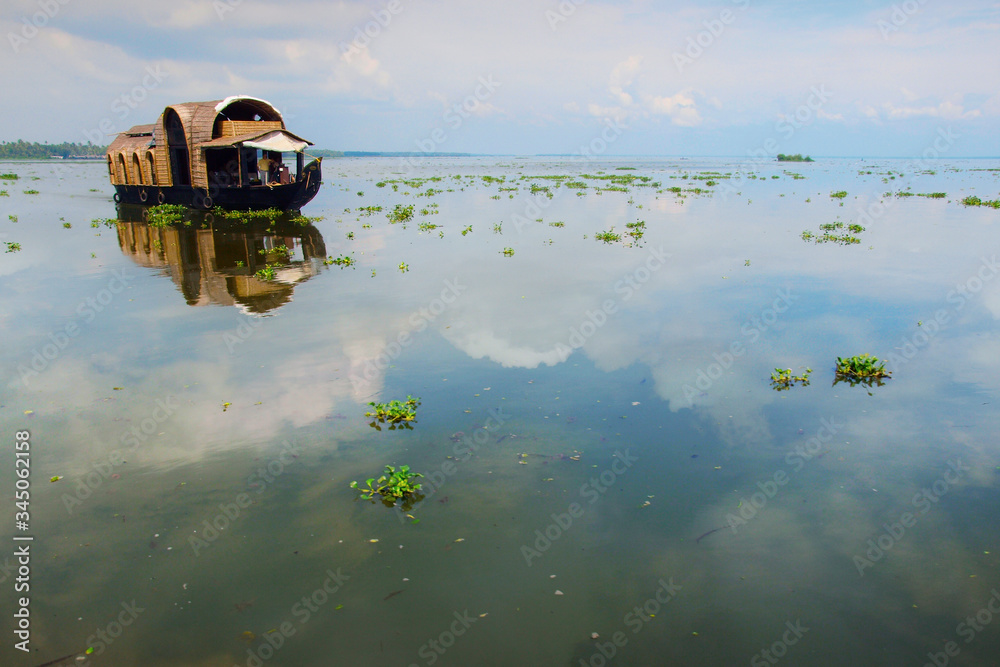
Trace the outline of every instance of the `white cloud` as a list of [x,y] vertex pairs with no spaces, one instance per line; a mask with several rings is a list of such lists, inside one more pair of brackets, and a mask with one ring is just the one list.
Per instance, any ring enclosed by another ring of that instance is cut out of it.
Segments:
[[[673,124],[684,127],[696,126],[702,124],[702,118],[690,89],[679,92],[671,96],[656,96],[643,91],[643,85],[636,82],[644,57],[640,55],[631,55],[626,60],[618,62],[611,71],[608,84],[608,93],[614,104],[606,105],[596,102],[589,103],[587,108],[590,115],[602,118],[610,118],[620,122],[637,118],[647,118],[651,116],[668,116]],[[722,107],[721,101],[714,97],[712,106]],[[634,103],[637,96],[642,101],[638,104]]]
[[614,98],[615,96],[621,105],[626,107],[631,105],[633,100],[631,95],[625,91],[625,88],[631,85],[643,59],[641,55],[632,55],[626,60],[615,66],[611,73],[609,81],[609,90]]
[[607,107],[592,103],[587,106],[590,115],[600,118],[610,118],[620,123],[624,123],[630,115],[628,110],[622,107],[617,106]]
[[995,94],[987,100],[982,106],[982,111],[984,115],[993,116],[1000,116],[1000,94]]
[[205,2],[197,2],[193,0],[186,0],[182,2],[174,2],[155,6],[168,14],[163,20],[163,25],[183,29],[209,26],[219,18],[213,3]]
[[674,124],[687,127],[694,126],[701,124],[702,120],[694,99],[686,90],[669,97],[654,97],[649,102],[649,107],[653,113],[667,115]]
[[355,71],[363,77],[380,86],[387,86],[391,83],[391,78],[389,74],[381,68],[380,63],[377,59],[371,57],[367,50],[363,48],[355,57],[348,60],[343,55],[342,60],[346,62],[350,69]]
[[929,117],[953,120],[977,118],[982,114],[979,110],[965,111],[961,105],[946,100],[936,105],[930,105],[918,107],[910,106],[898,107],[890,103],[885,103],[883,107],[888,118],[894,120],[921,117]]

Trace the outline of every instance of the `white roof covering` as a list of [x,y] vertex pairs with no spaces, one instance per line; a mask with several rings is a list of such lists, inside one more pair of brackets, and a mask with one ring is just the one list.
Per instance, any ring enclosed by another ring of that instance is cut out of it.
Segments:
[[215,110],[218,113],[231,104],[241,100],[251,100],[261,102],[275,109],[276,112],[281,113],[270,102],[253,96],[243,95],[236,95],[234,96],[229,96],[216,105]]

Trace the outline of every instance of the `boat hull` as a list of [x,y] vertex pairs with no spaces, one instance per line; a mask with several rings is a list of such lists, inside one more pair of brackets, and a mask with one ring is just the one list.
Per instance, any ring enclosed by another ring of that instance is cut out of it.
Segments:
[[197,209],[207,210],[217,206],[230,210],[262,210],[266,209],[297,210],[313,199],[319,190],[322,178],[320,160],[311,161],[304,169],[302,177],[296,182],[282,185],[241,187],[224,185],[214,186],[207,189],[183,186],[115,185],[115,202],[148,206],[160,204],[175,204]]

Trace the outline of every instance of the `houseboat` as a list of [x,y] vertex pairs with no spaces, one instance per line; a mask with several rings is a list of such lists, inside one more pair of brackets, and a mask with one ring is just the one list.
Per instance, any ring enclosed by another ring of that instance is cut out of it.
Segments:
[[305,150],[311,143],[288,131],[279,111],[267,101],[249,96],[232,96],[223,100],[177,104],[166,107],[155,124],[135,126],[117,136],[107,149],[106,157],[110,180],[115,189],[114,202],[146,205],[177,204],[204,210],[218,206],[233,210],[299,209],[315,196],[321,185],[321,157],[305,163]]

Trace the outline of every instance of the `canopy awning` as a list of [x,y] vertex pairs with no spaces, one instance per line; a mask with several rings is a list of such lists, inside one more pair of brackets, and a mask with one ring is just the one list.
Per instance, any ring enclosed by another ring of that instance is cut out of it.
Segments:
[[281,130],[277,130],[268,133],[257,139],[250,141],[244,141],[242,145],[269,151],[282,152],[302,152],[310,143],[299,138],[286,131]]
[[273,130],[267,132],[246,134],[233,137],[221,137],[202,144],[203,148],[218,148],[241,145],[273,152],[300,152],[313,144],[285,130]]

